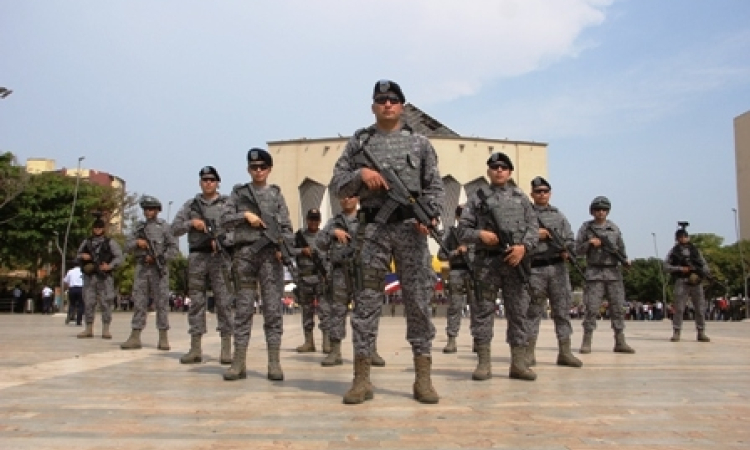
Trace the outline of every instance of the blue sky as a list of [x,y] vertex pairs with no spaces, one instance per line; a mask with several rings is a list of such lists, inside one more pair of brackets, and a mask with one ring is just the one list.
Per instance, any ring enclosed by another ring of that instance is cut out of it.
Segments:
[[400,82],[409,100],[462,135],[549,142],[549,179],[554,189],[553,202],[567,214],[575,230],[588,216],[588,203],[597,195],[607,195],[613,202],[611,218],[621,226],[631,258],[654,256],[654,232],[662,257],[670,246],[677,220],[689,220],[692,232],[713,232],[735,242],[733,207],[736,203],[733,118],[750,109],[750,2],[743,0],[702,1],[566,0],[381,1],[309,0],[283,1],[24,1],[0,0],[0,84],[15,91],[0,103],[0,150],[15,152],[23,162],[30,157],[55,158],[59,167],[74,167],[78,156],[85,155],[84,166],[124,177],[130,191],[155,195],[174,209],[197,191],[197,171],[206,164],[216,165],[224,180],[224,191],[247,178],[243,163],[247,149],[273,140],[344,135],[370,123],[369,97],[374,80],[387,77]]

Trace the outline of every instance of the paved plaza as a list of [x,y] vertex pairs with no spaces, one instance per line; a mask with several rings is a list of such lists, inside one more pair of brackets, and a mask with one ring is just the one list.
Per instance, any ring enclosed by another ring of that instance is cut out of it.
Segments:
[[[299,315],[286,316],[282,349],[283,383],[266,380],[266,358],[261,318],[256,316],[248,358],[248,379],[234,382],[223,381],[218,361],[219,337],[215,332],[204,337],[204,364],[182,366],[177,359],[190,347],[185,314],[171,313],[171,352],[156,351],[155,317],[150,314],[142,350],[122,351],[118,345],[128,337],[131,313],[114,313],[113,340],[75,338],[81,327],[63,325],[64,315],[0,315],[0,448],[4,450],[86,449],[484,449],[749,449],[750,437],[750,322],[707,323],[711,344],[697,343],[689,321],[681,343],[670,343],[671,329],[668,322],[627,322],[627,340],[638,352],[634,355],[612,354],[613,341],[608,322],[599,322],[591,355],[578,355],[585,362],[582,370],[555,366],[556,344],[551,321],[544,321],[538,347],[537,382],[508,380],[509,349],[504,343],[505,321],[496,320],[492,380],[480,382],[470,380],[476,361],[471,351],[467,320],[462,325],[458,354],[443,355],[445,318],[436,318],[438,333],[433,354],[433,382],[441,398],[439,405],[422,405],[410,398],[414,374],[403,317],[383,317],[378,347],[388,366],[371,369],[376,398],[362,405],[342,405],[342,397],[352,380],[352,351],[350,338],[344,342],[344,366],[323,369],[319,363],[324,354],[297,354],[293,349],[303,341]],[[574,321],[574,349],[581,343],[580,321]],[[215,328],[215,316],[210,316],[210,328]],[[101,334],[98,321],[94,333]]]

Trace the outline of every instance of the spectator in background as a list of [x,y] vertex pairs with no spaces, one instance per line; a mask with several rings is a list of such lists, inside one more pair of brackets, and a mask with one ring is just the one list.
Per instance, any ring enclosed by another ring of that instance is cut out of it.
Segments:
[[68,298],[69,300],[68,311],[65,322],[66,326],[71,321],[75,319],[77,326],[82,326],[82,322],[84,310],[83,293],[83,275],[77,260],[72,263],[73,267],[67,272],[64,278],[64,286],[68,291]]
[[43,301],[42,310],[42,314],[52,314],[52,303],[54,295],[54,291],[46,284],[42,290],[42,303]]

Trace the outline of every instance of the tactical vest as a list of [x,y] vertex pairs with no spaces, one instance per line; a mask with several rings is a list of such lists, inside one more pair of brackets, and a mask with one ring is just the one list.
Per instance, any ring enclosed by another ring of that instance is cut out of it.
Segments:
[[[616,256],[605,250],[603,245],[598,247],[590,246],[586,255],[587,266],[616,266],[619,262]],[[593,220],[587,222],[586,233],[586,241],[595,237],[589,229],[589,226],[595,228],[597,233],[604,239],[609,240],[616,249],[620,232],[616,225],[608,220],[602,225],[597,225]]]
[[[671,250],[669,264],[673,266],[691,266],[698,270],[703,269],[702,259],[699,251],[692,243],[682,244],[677,243]],[[692,271],[688,273],[678,272],[671,273],[674,278],[688,278],[694,272]]]
[[339,242],[335,237],[331,237],[332,243],[329,249],[329,258],[331,263],[335,266],[340,264],[354,257],[354,254],[356,246],[356,237],[359,227],[359,223],[355,217],[351,219],[346,218],[343,214],[336,215],[334,228],[341,229],[345,231],[351,236],[351,240],[346,244]]
[[[298,269],[301,276],[308,276],[317,274],[315,266],[312,257],[310,257],[299,254],[296,259]],[[312,251],[316,251],[318,250],[315,244],[316,237],[320,230],[316,233],[309,232],[307,228],[299,230],[304,236]],[[299,248],[303,248],[303,243],[295,241],[295,247]],[[320,251],[318,253],[323,261],[324,265],[326,264],[326,259]],[[295,240],[298,238],[295,234]]]
[[[189,219],[203,219],[206,223],[213,222],[215,233],[220,234],[218,226],[222,212],[222,209],[228,198],[227,196],[221,195],[210,204],[204,204],[200,193],[193,200],[189,214]],[[202,232],[190,227],[188,233],[188,245],[190,251],[213,251],[211,240],[206,233]],[[205,216],[200,215],[202,211]]]
[[[488,202],[481,204],[479,212],[477,216],[479,230],[493,230],[490,215],[490,208],[499,208],[500,212],[500,225],[505,229],[512,233],[514,243],[522,243],[528,227],[525,216],[524,200],[526,200],[526,195],[519,189],[515,187],[507,187],[501,190],[494,190],[487,187],[482,187]],[[476,246],[476,250],[497,250],[497,246],[488,246],[480,241]]]
[[[543,207],[533,206],[539,218],[549,230],[549,227],[556,232],[563,240],[567,237],[564,235],[565,225],[564,227],[565,218],[557,208],[551,206]],[[532,259],[549,259],[560,256],[561,249],[553,247],[551,239],[540,239],[532,254]],[[538,226],[542,227],[541,222]]]
[[[165,252],[166,239],[166,235],[169,231],[169,226],[164,219],[154,219],[156,220],[139,221],[136,230],[144,229],[147,239],[154,243],[155,249],[157,256],[161,255]],[[144,249],[136,246],[133,253],[136,258],[143,258],[149,254],[148,249]],[[136,238],[143,238],[140,234]]]
[[91,255],[92,259],[87,261],[81,260],[80,262],[82,270],[85,274],[90,275],[97,272],[97,267],[93,260],[97,259],[98,263],[105,263],[109,264],[114,258],[110,244],[110,238],[105,236],[93,236],[86,239],[85,251]]
[[[270,185],[265,188],[254,188],[254,192],[259,200],[262,204],[262,209],[269,213],[278,215],[280,208],[280,188],[275,185]],[[252,201],[249,193],[247,192],[248,184],[235,186],[233,193],[236,199],[236,212],[243,212],[248,211],[261,217],[261,208]],[[246,220],[237,225],[234,231],[234,241],[235,245],[244,245],[253,243],[259,240],[262,236],[262,230],[251,226]]]

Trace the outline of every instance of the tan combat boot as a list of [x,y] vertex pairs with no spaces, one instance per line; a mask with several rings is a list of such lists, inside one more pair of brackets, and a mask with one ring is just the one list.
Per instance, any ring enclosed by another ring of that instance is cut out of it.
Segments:
[[579,352],[582,354],[587,354],[591,353],[592,339],[592,334],[594,333],[585,330],[581,346]]
[[199,334],[196,335],[191,335],[191,346],[189,352],[184,355],[179,359],[182,364],[187,364],[202,363],[202,350],[201,346],[202,336]]
[[367,400],[370,400],[374,398],[373,388],[370,382],[370,370],[371,362],[369,357],[360,356],[356,356],[354,363],[354,374],[353,385],[346,393],[343,398],[343,403],[348,404],[360,404]]
[[237,346],[235,343],[235,351],[231,367],[222,375],[225,381],[232,381],[240,379],[244,379],[247,377],[246,372],[246,360],[247,346]]
[[517,346],[515,347],[511,347],[511,364],[509,372],[509,377],[513,379],[517,379],[529,381],[534,381],[537,377],[534,371],[525,364],[527,359],[526,354],[527,350],[525,346]]
[[93,323],[86,323],[85,328],[83,331],[77,334],[77,338],[81,339],[86,338],[93,338]]
[[231,334],[226,333],[221,335],[221,345],[220,360],[220,364],[225,365],[231,364],[233,360],[232,356],[231,343]]
[[475,370],[472,375],[472,379],[478,381],[488,380],[492,377],[491,372],[491,348],[490,344],[479,344],[475,346],[477,351],[476,351],[478,358],[478,363]]
[[415,381],[413,385],[413,397],[421,403],[430,404],[435,404],[439,402],[439,397],[432,384],[431,379],[431,366],[432,358],[428,355],[414,356],[415,377]]
[[570,338],[558,340],[559,351],[556,364],[561,366],[576,367],[582,367],[582,361],[577,358],[572,354],[571,347],[571,342]]
[[342,365],[343,363],[341,352],[341,341],[331,340],[331,350],[321,363],[322,366],[327,367]]
[[614,352],[619,353],[623,353],[634,354],[635,350],[626,343],[625,337],[623,331],[617,331],[615,334],[615,346],[613,349]]
[[531,338],[528,342],[526,348],[526,363],[527,367],[532,367],[536,365],[535,350],[537,338]]
[[141,330],[132,329],[129,338],[121,345],[121,349],[141,349],[142,347],[140,338],[141,334]]
[[102,330],[102,336],[101,334],[102,339],[112,339],[112,336],[110,332],[110,323],[103,323]]
[[161,330],[161,329],[157,331],[159,335],[157,347],[158,350],[163,350],[165,351],[170,350],[170,346],[168,340],[168,330]]
[[704,330],[698,330],[697,335],[697,341],[702,342],[710,342],[710,338],[706,335]]
[[305,331],[304,334],[305,338],[305,342],[301,345],[296,348],[296,351],[300,353],[315,352],[316,350],[314,342],[313,331]]
[[280,362],[280,345],[268,345],[268,368],[267,377],[269,380],[280,381],[284,380],[284,374],[281,367]]
[[674,328],[672,337],[670,339],[671,342],[679,342],[681,337],[680,335],[681,333],[680,329],[675,329]]
[[448,336],[448,341],[446,345],[443,350],[443,353],[447,353],[448,354],[457,352],[457,348],[456,337],[452,336]]
[[377,348],[377,342],[373,347],[371,353],[371,365],[377,367],[384,367],[386,364],[385,360],[379,354]]
[[328,332],[324,331],[322,331],[322,352],[325,354],[329,354],[332,350],[332,348],[330,338]]

